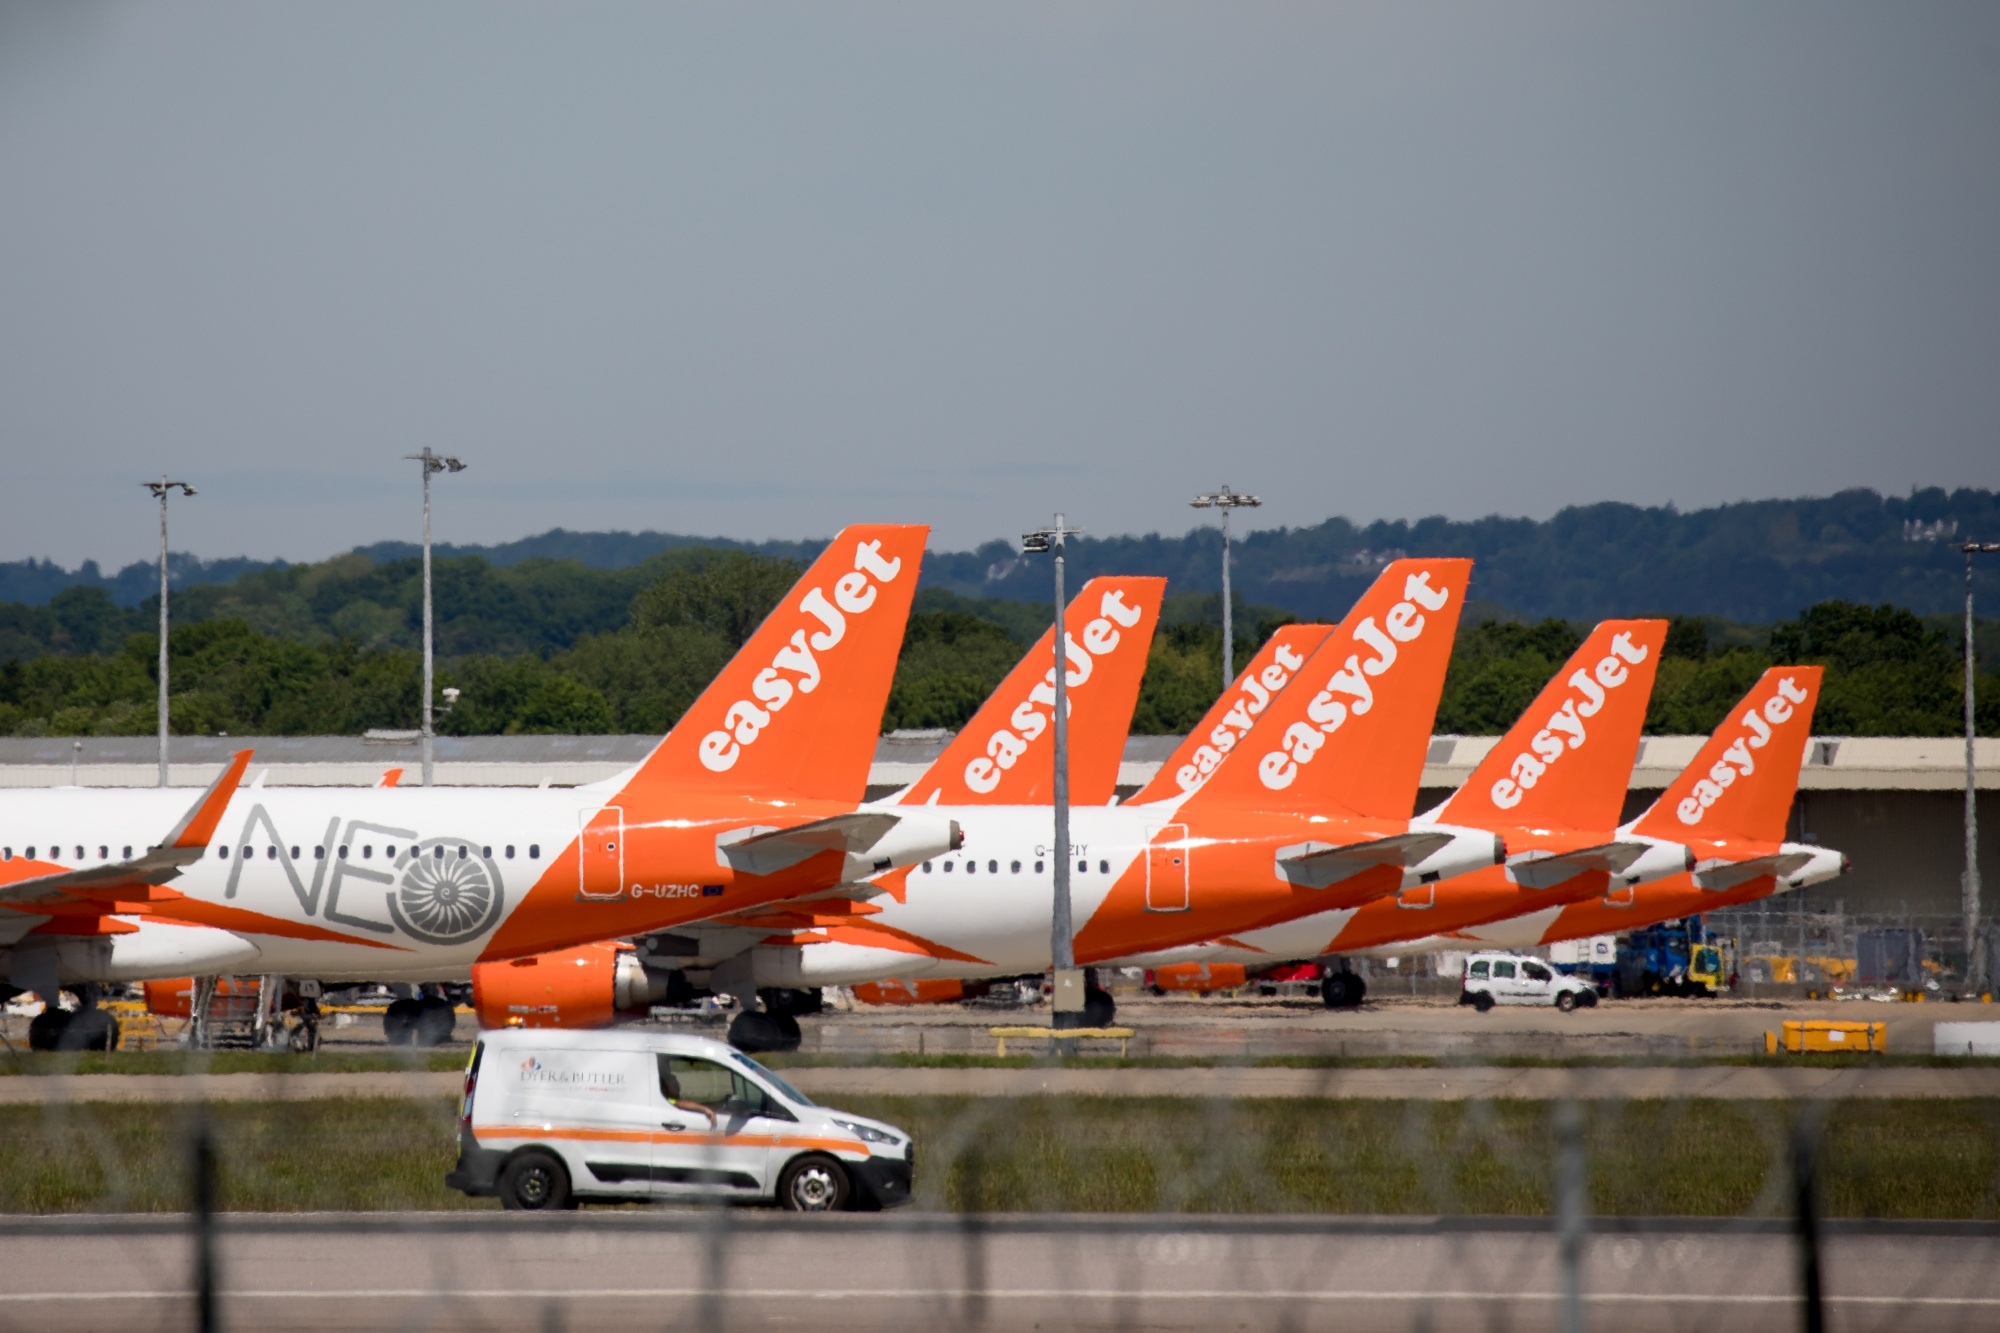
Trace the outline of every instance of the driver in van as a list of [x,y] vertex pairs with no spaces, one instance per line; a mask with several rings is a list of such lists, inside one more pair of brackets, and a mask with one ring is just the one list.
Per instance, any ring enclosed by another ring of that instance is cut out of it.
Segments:
[[679,1080],[670,1068],[666,1059],[659,1060],[659,1075],[661,1092],[666,1101],[678,1109],[700,1113],[706,1116],[713,1127],[719,1123],[718,1116],[713,1109],[700,1103],[682,1099]]

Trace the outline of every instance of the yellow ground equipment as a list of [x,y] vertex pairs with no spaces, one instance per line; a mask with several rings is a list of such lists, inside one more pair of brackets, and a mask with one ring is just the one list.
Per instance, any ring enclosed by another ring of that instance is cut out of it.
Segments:
[[1775,1054],[1782,1050],[1789,1053],[1818,1053],[1841,1052],[1882,1053],[1886,1050],[1886,1024],[1878,1023],[1811,1020],[1782,1022],[1780,1032],[1766,1032],[1765,1047],[1767,1054]]

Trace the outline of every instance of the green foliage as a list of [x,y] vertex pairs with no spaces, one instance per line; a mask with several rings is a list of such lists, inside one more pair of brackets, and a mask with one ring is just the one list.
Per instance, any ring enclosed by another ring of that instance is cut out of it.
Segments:
[[1583,631],[1565,622],[1552,619],[1529,625],[1492,619],[1458,632],[1434,731],[1444,734],[1483,735],[1505,732],[1520,717],[1534,697],[1582,641]]
[[962,727],[1019,661],[1025,649],[1004,626],[960,610],[914,612],[910,617],[885,718],[885,729],[942,727],[954,729]]
[[743,644],[804,571],[804,566],[787,559],[771,559],[736,550],[688,552],[637,597],[632,607],[634,624],[641,630],[696,628],[721,637],[733,650]]

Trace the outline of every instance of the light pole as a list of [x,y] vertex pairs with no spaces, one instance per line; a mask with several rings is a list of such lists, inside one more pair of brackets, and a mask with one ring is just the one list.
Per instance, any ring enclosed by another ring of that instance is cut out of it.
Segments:
[[1984,980],[1984,961],[1977,943],[1980,908],[1980,884],[1977,857],[1975,674],[1976,663],[1973,576],[1975,554],[2000,552],[2000,542],[1965,542],[1960,546],[1965,558],[1964,695],[1965,754],[1964,869],[1962,885],[1962,902],[1968,950],[1966,985],[1975,991]]
[[158,499],[160,507],[160,579],[157,718],[158,738],[158,787],[169,786],[169,660],[168,645],[169,621],[168,497],[177,488],[184,496],[193,497],[198,491],[183,481],[169,479],[164,474],[160,480],[140,483]]
[[1226,691],[1233,682],[1233,645],[1229,545],[1229,514],[1233,508],[1255,508],[1262,504],[1258,496],[1234,492],[1225,484],[1216,492],[1198,495],[1190,504],[1196,509],[1217,508],[1221,510],[1222,554],[1222,606],[1223,628],[1222,663],[1222,689]]
[[1059,1028],[1082,1026],[1085,994],[1084,980],[1074,963],[1070,884],[1069,774],[1067,740],[1065,593],[1064,581],[1066,537],[1081,534],[1082,530],[1067,525],[1063,514],[1057,513],[1053,526],[1023,535],[1023,552],[1054,555],[1054,663],[1053,742],[1054,866],[1051,946],[1053,975],[1053,1026]]
[[422,786],[431,787],[433,778],[433,673],[434,667],[432,585],[430,480],[433,474],[447,471],[455,473],[465,470],[467,464],[455,457],[435,454],[427,445],[419,455],[405,456],[406,461],[419,461],[422,477],[423,503],[422,575],[423,579],[423,665],[422,672],[421,749]]

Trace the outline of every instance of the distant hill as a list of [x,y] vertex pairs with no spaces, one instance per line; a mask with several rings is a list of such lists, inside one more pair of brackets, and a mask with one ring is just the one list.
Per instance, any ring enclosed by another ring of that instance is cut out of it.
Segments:
[[[1825,600],[1897,604],[1923,615],[1947,614],[1962,603],[1962,557],[1947,544],[1953,537],[2000,540],[2000,492],[1927,489],[1900,498],[1857,489],[1822,498],[1754,501],[1689,512],[1610,503],[1564,509],[1547,521],[1494,517],[1464,522],[1436,518],[1359,525],[1340,517],[1310,527],[1252,532],[1234,544],[1237,596],[1304,617],[1340,615],[1384,562],[1401,554],[1473,556],[1476,561],[1473,597],[1525,616],[1587,620],[1606,615],[1663,613],[1768,623]],[[748,543],[661,533],[583,533],[558,530],[494,546],[439,546],[441,557],[480,556],[502,569],[534,560],[570,561],[597,570],[628,570],[667,551],[705,545],[808,560],[825,538]],[[1219,591],[1218,532],[1209,525],[1176,537],[1157,535],[1077,539],[1070,555],[1075,580],[1099,573],[1165,574],[1177,593]],[[924,586],[966,596],[1031,600],[1047,596],[1043,563],[998,540],[968,552],[932,552],[925,561]],[[134,563],[107,578],[93,562],[71,572],[44,560],[0,563],[0,601],[42,606],[67,587],[100,587],[122,606],[137,607],[157,589],[157,567]],[[175,586],[224,583],[285,563],[173,557]],[[356,550],[379,566],[416,556],[412,543],[379,543]],[[1981,564],[1977,587],[1989,607],[2000,601],[2000,559]]]

